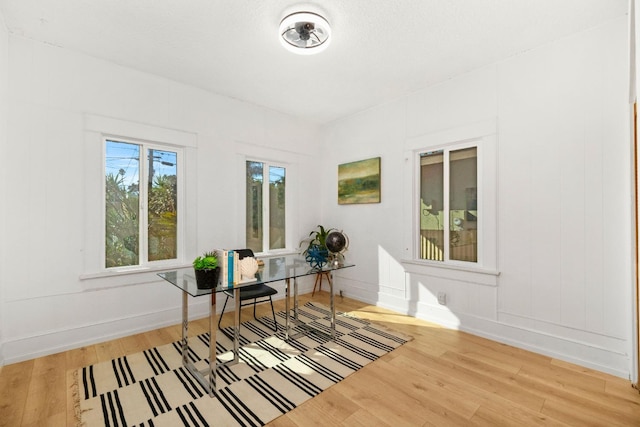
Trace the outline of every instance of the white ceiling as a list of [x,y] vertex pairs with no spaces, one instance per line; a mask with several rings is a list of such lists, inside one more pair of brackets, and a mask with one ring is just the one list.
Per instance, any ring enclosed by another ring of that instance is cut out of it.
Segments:
[[[326,123],[382,103],[455,76],[626,14],[628,0],[328,0],[307,2],[277,0],[0,0],[0,10],[10,33],[81,52],[127,66],[320,123]],[[319,12],[330,22],[334,36],[328,50],[317,55],[301,56],[285,51],[278,39],[278,26],[284,15],[301,10]]]

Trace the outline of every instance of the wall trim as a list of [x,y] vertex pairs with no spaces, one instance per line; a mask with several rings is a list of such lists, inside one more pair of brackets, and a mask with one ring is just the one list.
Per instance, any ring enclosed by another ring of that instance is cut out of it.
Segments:
[[487,136],[497,134],[497,119],[491,119],[478,122],[466,124],[423,134],[411,137],[406,140],[405,150],[416,151],[426,146],[448,144],[455,142],[474,139],[483,138]]
[[[623,353],[617,352],[607,348],[599,347],[590,344],[553,335],[541,333],[537,331],[496,322],[486,319],[473,318],[478,323],[482,323],[494,329],[494,331],[488,331],[483,328],[478,328],[463,326],[460,330],[498,342],[516,347],[585,367],[626,379],[629,379],[631,374],[628,369],[629,363],[629,356]],[[533,345],[528,343],[539,343],[539,345]],[[583,357],[575,357],[579,354]]]
[[542,355],[592,369],[626,379],[630,379],[629,364],[629,355],[604,347],[600,347],[590,344],[547,333],[543,333],[530,329],[506,324],[491,320],[458,313],[447,316],[448,310],[433,306],[422,306],[420,310],[415,313],[409,313],[409,300],[392,299],[389,301],[379,302],[378,306],[400,312],[443,327],[468,333],[497,342],[533,352]]
[[[103,342],[163,327],[180,324],[181,320],[181,307],[176,306],[171,308],[87,325],[82,325],[70,328],[49,331],[35,335],[20,337],[6,341],[6,364],[28,360]],[[190,319],[197,319],[207,315],[207,307],[205,299],[201,302],[189,304]]]
[[192,132],[161,127],[132,121],[92,114],[85,113],[84,118],[84,130],[115,136],[145,140],[150,140],[163,143],[188,147],[197,147],[197,134]]
[[477,285],[489,286],[494,287],[498,286],[498,277],[500,273],[498,271],[476,268],[463,267],[446,264],[437,265],[432,262],[427,262],[415,260],[402,260],[401,262],[405,269],[405,274],[413,274],[436,277]]
[[[69,328],[55,330],[33,335],[19,337],[0,343],[0,356],[4,354],[4,360],[0,359],[0,366],[19,362],[108,341],[169,326],[180,325],[182,321],[182,312],[180,299],[176,298],[176,305],[171,308],[129,316],[98,323],[81,325]],[[194,298],[189,297],[189,316],[190,322],[207,316],[208,312],[207,298]],[[311,281],[298,280],[298,291],[301,295],[312,291],[313,285]],[[274,302],[285,298],[285,286],[283,281],[272,285],[280,291],[274,297]],[[217,310],[218,314],[222,309],[222,303],[217,303]],[[228,306],[225,313],[233,311],[233,306]]]

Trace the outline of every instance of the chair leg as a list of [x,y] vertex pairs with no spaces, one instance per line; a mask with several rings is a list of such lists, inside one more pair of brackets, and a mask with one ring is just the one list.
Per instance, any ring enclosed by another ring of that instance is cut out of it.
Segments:
[[322,280],[322,273],[318,273],[317,272],[316,277],[313,290],[312,293],[312,295],[313,297],[316,290],[316,286],[318,285],[318,280],[320,280],[320,285],[318,289],[319,292],[321,290]]
[[229,298],[229,297],[227,294],[223,308],[219,316],[218,325],[218,329],[220,329],[220,325],[221,321],[223,315]]
[[[274,324],[273,330],[276,332],[278,331],[278,327],[272,298],[269,295],[269,300],[271,308]],[[268,326],[265,322],[257,318],[256,313],[256,300],[254,300],[253,309],[254,319],[259,322],[266,326]],[[260,301],[262,302],[266,302],[266,300],[264,301]]]
[[277,334],[278,329],[278,325],[276,319],[273,303],[271,296],[270,298],[269,296],[270,300],[271,307],[274,323],[274,330]]

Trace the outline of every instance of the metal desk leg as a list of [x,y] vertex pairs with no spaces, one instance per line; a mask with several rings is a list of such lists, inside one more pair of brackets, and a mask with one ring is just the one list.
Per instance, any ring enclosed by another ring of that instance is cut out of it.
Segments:
[[[188,329],[188,294],[184,290],[182,300],[182,333],[181,352],[183,365],[208,392],[209,396],[212,397],[217,393],[216,386],[217,369],[216,348],[216,335],[217,331],[216,312],[216,292],[212,292],[209,308],[209,365],[202,370],[196,369],[195,365],[189,360]],[[233,360],[223,362],[223,364],[234,364],[239,362],[239,343],[240,321],[240,288],[234,289],[234,297],[236,304],[234,327],[233,348]]]
[[241,307],[240,294],[240,290],[237,286],[234,290],[235,311],[234,314],[234,328],[233,351],[233,357],[234,363],[239,363],[239,345],[240,323],[240,313]]
[[290,311],[289,313],[290,307],[290,303],[289,299],[290,295],[290,279],[287,277],[285,280],[286,284],[285,309],[286,316],[285,317],[285,340],[289,340],[289,335]]
[[216,293],[212,291],[209,318],[209,333],[210,337],[209,346],[209,368],[208,372],[209,378],[208,386],[209,396],[213,397],[216,391],[216,333],[217,325],[215,321],[216,315]]
[[[290,327],[290,306],[291,286],[291,282],[289,277],[285,279],[286,284],[285,311],[286,309],[285,324],[285,340],[288,340],[290,337],[289,331]],[[298,325],[298,289],[297,278],[295,277],[293,278],[294,286],[294,324]]]
[[335,325],[336,321],[334,297],[333,281],[333,274],[331,271],[330,274],[329,282],[330,288],[330,298],[331,320],[331,339],[334,340],[335,338]]
[[188,362],[188,295],[186,291],[183,291],[182,298],[182,331],[181,350],[182,360],[183,366],[187,366]]
[[[215,315],[216,311],[215,298],[215,292],[211,297],[211,303],[209,309],[209,331],[210,335],[209,350],[209,366],[205,369],[201,371],[197,370],[192,362],[189,361],[188,330],[188,325],[189,321],[188,314],[188,296],[187,292],[183,292],[182,303],[182,342],[181,349],[183,365],[208,392],[209,396],[213,397],[216,391],[216,363],[215,350],[216,346]],[[207,381],[206,375],[210,376]]]
[[298,286],[297,277],[294,277],[294,318],[297,325],[299,320],[298,305]]

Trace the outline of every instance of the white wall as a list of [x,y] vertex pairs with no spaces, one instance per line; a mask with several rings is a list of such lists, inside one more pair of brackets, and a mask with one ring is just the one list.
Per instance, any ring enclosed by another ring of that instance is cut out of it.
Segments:
[[[332,124],[326,128],[326,171],[341,163],[382,156],[382,204],[337,206],[335,178],[328,180],[323,196],[323,225],[342,228],[352,237],[348,257],[360,267],[346,273],[342,284],[345,294],[450,326],[624,377],[632,375],[632,240],[631,155],[628,116],[627,20],[623,16],[602,26],[546,45]],[[411,264],[411,249],[405,237],[412,234],[405,210],[411,208],[413,190],[402,174],[412,166],[405,153],[415,149],[415,142],[465,134],[469,129],[494,127],[497,188],[485,197],[497,213],[485,239],[495,239],[495,257],[480,271],[462,271]],[[437,305],[436,292],[447,292],[447,306]]]
[[[190,249],[189,258],[209,248],[239,246],[238,233],[244,226],[238,207],[237,191],[223,189],[226,183],[236,178],[237,150],[278,150],[297,163],[298,171],[308,170],[319,151],[320,132],[317,127],[281,114],[63,49],[14,36],[8,36],[8,138],[0,137],[3,157],[2,237],[0,247],[2,263],[0,290],[5,362],[12,362],[180,322],[180,292],[156,278],[155,273],[81,280],[81,275],[95,273],[93,255],[97,242],[90,227],[95,199],[99,201],[102,188],[95,188],[94,177],[100,174],[100,148],[93,124],[114,118],[132,128],[151,127],[161,133],[195,135],[198,149],[190,168],[197,167],[197,179],[187,189],[198,201],[187,208],[194,212],[196,244]],[[304,234],[320,220],[308,193],[299,190],[300,210],[293,214],[304,219],[292,233],[297,236]],[[192,310],[197,315],[206,313],[206,299],[202,299]],[[6,34],[0,31],[0,59],[7,48]],[[299,189],[310,186],[309,177],[298,176]],[[0,77],[6,74],[6,61],[1,61]],[[0,101],[7,98],[3,93],[0,85]],[[223,190],[212,195],[211,188]]]
[[[7,134],[6,132],[7,122],[8,64],[8,34],[1,11],[0,13],[0,159],[6,159],[5,151]],[[5,269],[4,258],[5,260],[4,246],[0,246],[0,307],[2,306],[3,296],[3,288],[4,278],[2,273]],[[4,317],[3,310],[0,314],[0,366],[2,366],[4,361]],[[6,176],[3,172],[0,172],[0,199],[5,205],[6,201],[5,186],[7,181]],[[5,229],[4,210],[0,208],[0,236],[5,236]]]
[[[0,359],[8,363],[179,322],[179,293],[162,282],[146,278],[79,280],[86,271],[85,255],[91,242],[86,236],[86,161],[89,151],[85,125],[87,115],[108,117],[197,135],[197,252],[212,246],[238,245],[237,193],[229,190],[212,199],[205,185],[236,174],[237,150],[275,148],[299,159],[299,170],[311,170],[321,153],[326,177],[320,198],[304,191],[313,179],[301,174],[298,187],[301,200],[297,235],[304,236],[319,223],[346,230],[352,241],[347,257],[358,267],[342,271],[337,283],[350,296],[625,377],[630,376],[632,347],[631,163],[627,104],[626,19],[621,19],[470,73],[330,125],[323,130],[278,113],[48,45],[8,35],[0,24],[0,158],[4,158],[0,188]],[[406,262],[409,257],[405,241],[411,226],[404,218],[413,198],[402,174],[410,167],[405,156],[417,139],[456,133],[493,122],[497,141],[496,256],[488,272],[468,272],[425,267]],[[382,204],[337,206],[336,165],[377,156],[382,157]],[[434,295],[439,291],[448,293],[447,307],[437,305]],[[196,304],[196,312],[204,313],[204,304]]]

